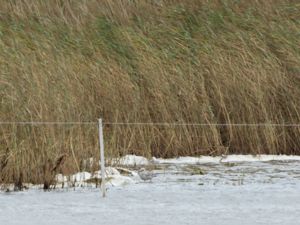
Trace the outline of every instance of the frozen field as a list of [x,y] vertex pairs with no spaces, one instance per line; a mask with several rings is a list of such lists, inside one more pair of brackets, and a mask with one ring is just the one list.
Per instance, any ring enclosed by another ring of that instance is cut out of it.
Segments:
[[59,189],[55,191],[47,192],[33,189],[29,191],[22,192],[0,193],[0,224],[7,225],[17,224],[28,225],[43,225],[52,224],[59,225],[78,224],[83,225],[88,224],[121,225],[191,224],[195,225],[202,224],[222,224],[235,225],[272,224],[298,225],[300,220],[300,161],[269,161],[227,162],[222,163],[212,162],[197,162],[179,159],[171,161],[157,160],[154,172],[155,176],[151,182],[145,182],[132,177],[133,182],[127,185],[117,186],[109,185],[107,198],[102,199],[98,189],[88,187],[71,189]]

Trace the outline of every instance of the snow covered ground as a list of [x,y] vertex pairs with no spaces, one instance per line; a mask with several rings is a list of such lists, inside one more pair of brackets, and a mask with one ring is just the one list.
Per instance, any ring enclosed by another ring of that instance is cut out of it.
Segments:
[[[151,182],[144,182],[139,179],[136,172],[126,176],[120,174],[112,168],[110,173],[114,178],[114,182],[107,185],[107,198],[101,198],[100,190],[86,186],[82,188],[64,188],[49,192],[33,189],[23,192],[0,193],[0,224],[14,225],[82,224],[121,225],[188,224],[194,225],[203,224],[228,224],[232,225],[273,224],[298,225],[300,216],[300,160],[296,157],[281,157],[273,158],[269,156],[257,158],[248,156],[232,156],[220,158],[195,158],[187,157],[168,160],[154,159],[149,162],[145,159],[132,156],[128,156],[123,161],[123,165],[135,165],[139,167],[144,166],[148,169],[152,168],[155,176]],[[80,173],[73,177],[76,181],[82,179]],[[89,173],[84,173],[85,178],[90,177]]]

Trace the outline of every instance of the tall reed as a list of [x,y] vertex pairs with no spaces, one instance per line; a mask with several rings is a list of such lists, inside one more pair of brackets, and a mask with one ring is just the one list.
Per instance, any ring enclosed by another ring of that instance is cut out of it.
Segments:
[[[55,1],[51,0],[6,1],[2,0],[0,6],[0,121],[95,121],[101,115],[105,121],[153,122],[224,123],[300,123],[300,21],[300,5],[296,0],[248,1],[218,0],[209,1],[201,0],[124,0],[120,1],[100,0]],[[300,154],[300,127],[220,127],[212,125],[207,127],[111,126],[105,126],[106,147],[108,158],[131,153],[147,156],[173,157],[182,155],[223,154],[233,153],[254,154]],[[67,154],[66,160],[60,168],[61,172],[67,174],[79,169],[81,161],[90,157],[98,157],[97,127],[92,125],[62,126],[30,126],[0,125],[0,158],[1,180],[9,182],[22,179],[27,182],[40,183],[46,179],[45,165],[53,163],[62,155]]]

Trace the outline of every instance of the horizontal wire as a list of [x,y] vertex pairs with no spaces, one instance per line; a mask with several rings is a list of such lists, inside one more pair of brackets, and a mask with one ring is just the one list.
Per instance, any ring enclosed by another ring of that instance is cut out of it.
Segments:
[[111,122],[105,122],[102,124],[107,125],[125,125],[123,126],[130,125],[137,125],[144,126],[142,125],[149,126],[222,126],[228,126],[251,127],[271,126],[274,127],[300,127],[300,124],[279,124],[261,123],[253,124],[239,123],[235,123],[231,124],[227,123],[139,123],[135,123]]
[[59,122],[61,121],[54,122],[36,121],[28,121],[22,122],[24,121],[13,122],[9,121],[11,122],[0,122],[0,125],[95,125],[99,123],[95,122]]
[[[148,122],[103,122],[103,125],[120,126],[213,126],[224,127],[228,126],[237,127],[300,127],[300,124],[287,124],[265,123],[212,123],[174,123],[160,122],[156,123]],[[42,121],[15,121],[17,122],[9,121],[0,121],[0,125],[55,125],[97,125],[98,123],[99,122],[86,121],[70,122],[56,121],[52,122]]]

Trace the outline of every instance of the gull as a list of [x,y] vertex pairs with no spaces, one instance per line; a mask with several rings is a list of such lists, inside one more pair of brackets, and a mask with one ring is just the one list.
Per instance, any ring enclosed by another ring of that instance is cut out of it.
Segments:
[[154,176],[153,172],[152,171],[148,171],[144,168],[141,168],[138,172],[138,174],[143,181],[151,181]]

